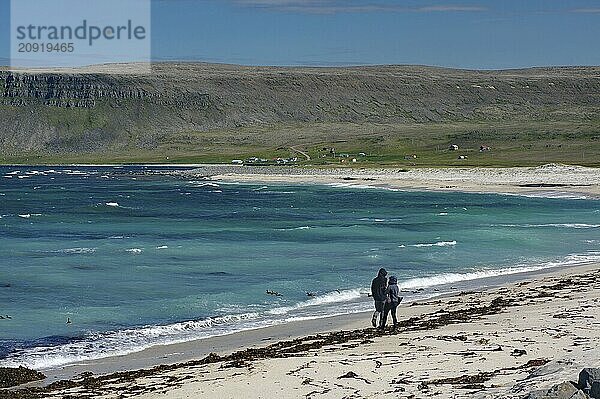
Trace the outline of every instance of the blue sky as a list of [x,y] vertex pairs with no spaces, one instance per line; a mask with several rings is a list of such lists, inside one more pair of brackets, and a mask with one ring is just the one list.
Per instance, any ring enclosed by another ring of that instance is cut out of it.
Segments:
[[[376,64],[419,64],[478,69],[495,69],[555,65],[600,65],[600,0],[554,0],[405,0],[153,0],[152,15],[152,56],[154,60],[183,60],[258,65],[353,65]],[[0,0],[0,61],[5,64],[9,51],[9,0]]]

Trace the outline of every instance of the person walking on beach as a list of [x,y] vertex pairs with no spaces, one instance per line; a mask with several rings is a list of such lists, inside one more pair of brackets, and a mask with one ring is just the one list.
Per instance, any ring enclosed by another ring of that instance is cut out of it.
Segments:
[[388,313],[392,312],[391,313],[393,322],[393,328],[396,329],[397,325],[397,319],[396,310],[399,304],[403,298],[399,296],[399,288],[397,284],[397,276],[391,276],[388,281],[388,285],[385,292],[386,294],[386,301],[384,306],[384,310],[379,328],[384,331],[387,320]]
[[383,268],[381,268],[378,273],[378,276],[372,280],[371,289],[371,294],[374,300],[375,307],[375,311],[372,317],[372,323],[373,327],[378,327],[378,318],[383,315],[386,298],[387,278],[387,271]]

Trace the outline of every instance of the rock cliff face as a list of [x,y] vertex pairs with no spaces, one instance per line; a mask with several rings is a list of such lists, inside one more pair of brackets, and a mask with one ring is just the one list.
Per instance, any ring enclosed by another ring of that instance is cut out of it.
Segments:
[[549,120],[571,120],[596,118],[600,109],[600,68],[554,68],[484,72],[410,66],[337,68],[287,68],[249,67],[203,64],[165,64],[155,64],[151,75],[74,74],[70,75],[17,73],[0,70],[0,154],[88,151],[130,146],[153,147],[160,140],[174,133],[236,128],[241,126],[286,123],[391,123],[395,124],[468,121]]
[[117,79],[101,75],[30,75],[5,72],[0,74],[0,87],[3,87],[2,104],[13,106],[29,106],[40,102],[46,106],[92,108],[96,106],[96,101],[106,99],[117,105],[121,100],[147,101],[160,105],[180,105],[207,106],[209,102],[209,96],[203,93],[169,92],[153,90],[149,90],[136,84],[135,80]]

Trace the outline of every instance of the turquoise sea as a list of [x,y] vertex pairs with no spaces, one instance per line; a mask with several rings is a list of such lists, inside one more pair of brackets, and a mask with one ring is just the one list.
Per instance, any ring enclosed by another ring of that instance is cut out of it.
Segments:
[[[587,199],[535,198],[521,196],[399,191],[338,186],[233,184],[139,174],[143,167],[0,167],[0,366],[24,365],[41,369],[78,361],[134,352],[158,344],[173,343],[296,320],[368,310],[373,306],[366,294],[371,280],[381,266],[398,277],[407,301],[456,290],[469,284],[477,286],[518,273],[600,260],[600,201]],[[281,297],[266,295],[267,289],[282,293]]]

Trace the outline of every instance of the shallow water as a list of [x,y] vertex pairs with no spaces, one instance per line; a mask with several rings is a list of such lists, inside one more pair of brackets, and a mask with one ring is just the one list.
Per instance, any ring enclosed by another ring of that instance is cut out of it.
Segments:
[[[44,368],[81,360],[133,352],[157,344],[178,342],[288,321],[371,309],[366,295],[371,279],[381,266],[397,276],[407,299],[433,295],[457,282],[600,260],[600,202],[591,200],[528,198],[518,196],[398,191],[325,186],[250,185],[181,180],[169,177],[132,175],[141,168],[0,168],[0,314],[13,317],[0,320],[0,365]],[[265,290],[279,291],[283,297],[266,296]]]

